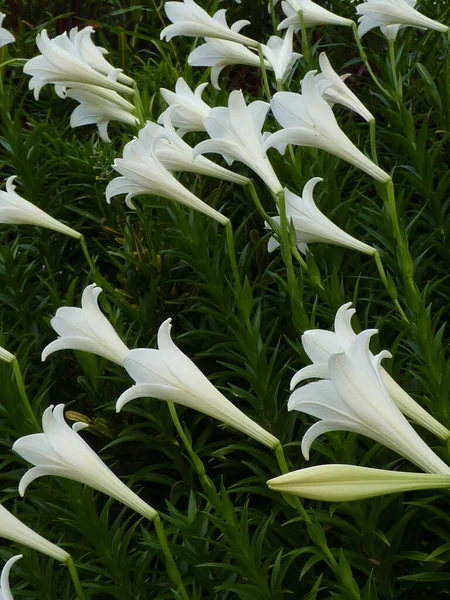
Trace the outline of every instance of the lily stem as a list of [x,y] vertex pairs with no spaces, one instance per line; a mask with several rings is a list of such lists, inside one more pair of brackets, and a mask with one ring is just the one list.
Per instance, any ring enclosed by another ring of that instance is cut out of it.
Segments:
[[272,22],[272,26],[273,24],[274,31],[277,31],[278,26],[278,22],[274,6],[274,0],[269,0],[269,6]]
[[262,77],[263,83],[264,88],[267,99],[270,103],[271,98],[271,94],[269,82],[267,74],[266,66],[261,44],[258,44],[258,52],[259,58]]
[[77,596],[78,600],[84,600],[84,594],[82,590],[80,581],[76,567],[74,561],[70,555],[66,563],[73,583]]
[[135,108],[136,116],[139,122],[138,129],[145,126],[146,119],[144,114],[144,110],[140,93],[138,88],[136,82],[133,82],[134,97],[133,98]]
[[314,65],[313,63],[312,54],[310,46],[307,32],[305,24],[304,15],[302,10],[298,10],[298,15],[300,23],[301,37],[302,53],[305,60],[307,64],[309,69],[313,69]]
[[370,145],[371,149],[371,153],[373,162],[377,165],[379,164],[378,161],[377,151],[376,144],[376,123],[375,119],[371,119],[369,122]]
[[381,278],[386,289],[402,319],[407,323],[410,323],[405,313],[398,300],[398,295],[393,281],[389,282],[381,257],[378,251],[375,251],[374,257],[380,277]]
[[391,69],[392,77],[396,96],[396,100],[398,107],[402,97],[402,84],[401,79],[397,73],[396,59],[395,50],[395,40],[389,39],[388,41],[389,53],[389,57]]
[[31,424],[39,431],[41,431],[41,427],[34,413],[29,400],[26,390],[25,385],[21,371],[19,363],[16,357],[13,358],[12,365],[14,374],[16,381],[17,387],[19,391],[27,417]]
[[239,298],[241,297],[242,288],[240,279],[235,250],[233,230],[231,222],[228,222],[225,226],[227,246],[230,261],[233,274],[235,281],[237,293]]
[[171,580],[175,584],[180,595],[183,600],[190,600],[183,583],[181,575],[177,567],[170,550],[165,530],[159,515],[157,515],[152,521],[155,527],[155,530],[160,544],[165,557],[167,571]]
[[353,22],[352,29],[354,36],[360,55],[361,59],[365,65],[368,72],[374,82],[383,94],[385,96],[387,92],[386,89],[380,82],[374,73],[369,63],[367,55],[362,46],[361,41],[358,34],[358,30],[356,22]]

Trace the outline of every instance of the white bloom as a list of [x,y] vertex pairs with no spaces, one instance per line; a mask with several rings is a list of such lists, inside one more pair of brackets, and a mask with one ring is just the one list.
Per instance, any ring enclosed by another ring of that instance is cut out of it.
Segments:
[[95,45],[91,37],[95,31],[92,26],[86,26],[80,32],[76,27],[70,30],[69,34],[69,38],[75,49],[87,64],[97,71],[109,77],[111,76],[116,77],[118,81],[127,85],[132,85],[133,80],[122,72],[121,69],[114,68],[104,57],[108,53],[106,49]]
[[0,13],[0,47],[15,42],[15,37],[7,30],[2,27],[2,24],[4,19],[6,15],[4,13]]
[[423,15],[413,8],[417,2],[414,0],[367,0],[355,8],[360,16],[358,31],[359,37],[361,37],[370,30],[379,26],[388,39],[395,39],[399,29],[401,26],[405,27],[409,26],[427,29],[432,29],[443,33],[449,30],[448,26],[440,23]]
[[0,348],[0,360],[5,362],[10,363],[15,360],[15,356],[9,352],[5,349],[1,347]]
[[[65,95],[78,101],[81,104],[73,111],[70,121],[71,128],[92,124],[96,124],[98,128],[100,136],[105,142],[110,142],[107,130],[108,125],[111,120],[128,124],[134,126],[138,124],[138,119],[130,113],[134,110],[134,106],[119,96],[116,92],[91,86],[93,94],[85,89],[70,88],[66,91]],[[96,93],[97,89],[108,94],[111,99],[106,99],[103,92],[100,96]]]
[[262,52],[270,67],[274,72],[275,77],[277,81],[285,81],[293,69],[296,62],[302,55],[293,51],[293,39],[294,27],[290,26],[287,31],[284,39],[277,36],[271,36],[266,45],[261,45]]
[[4,506],[0,505],[0,537],[25,545],[51,557],[60,562],[65,563],[69,560],[70,556],[68,553],[35,532],[24,524],[7,510]]
[[5,564],[2,571],[0,581],[0,600],[13,600],[13,597],[11,593],[9,582],[9,575],[11,568],[15,562],[24,556],[20,554],[10,558]]
[[214,163],[208,159],[202,156],[193,157],[193,149],[186,142],[182,140],[173,127],[171,120],[172,110],[168,109],[164,115],[164,127],[149,121],[144,128],[141,129],[137,139],[130,143],[141,146],[140,150],[136,149],[136,153],[142,151],[146,152],[153,147],[157,157],[168,171],[183,171],[201,174],[212,177],[244,185],[249,182],[247,178],[226,169]]
[[[357,336],[351,325],[351,320],[356,311],[350,308],[351,303],[346,303],[337,311],[334,324],[334,332],[319,329],[309,330],[304,333],[302,337],[303,348],[314,365],[321,365],[325,368],[331,355],[347,350]],[[404,414],[442,439],[450,438],[450,431],[435,419],[405,392],[386,371],[382,366],[380,372],[383,383],[392,399],[400,410]],[[297,381],[295,375],[292,380],[291,389],[296,385]],[[373,354],[369,355],[374,359]]]
[[271,135],[266,139],[265,148],[276,146],[285,146],[289,143],[304,146],[309,146],[321,149],[341,158],[361,169],[380,182],[387,183],[391,177],[368,158],[354,145],[340,128],[331,108],[317,90],[314,79],[315,71],[309,71],[302,82],[302,95],[290,92],[279,92],[275,94],[271,102],[272,111],[280,124],[284,129]]
[[270,105],[261,101],[256,101],[247,106],[241,91],[232,91],[229,97],[228,108],[222,107],[216,107],[212,109],[210,115],[204,120],[204,125],[209,135],[212,139],[204,141],[197,145],[194,150],[195,155],[212,152],[221,154],[230,166],[236,160],[242,162],[259,175],[274,194],[282,193],[282,187],[270,163],[263,146],[261,131]]
[[[173,107],[171,115],[173,125],[179,129],[178,133],[181,137],[186,133],[192,131],[205,131],[203,123],[204,120],[209,114],[212,108],[202,100],[202,93],[209,83],[204,83],[197,87],[193,93],[183,78],[179,78],[176,83],[175,92],[164,88],[160,88],[160,93],[169,106],[169,108]],[[165,110],[158,119],[158,123],[162,123],[164,118]]]
[[108,495],[128,506],[140,514],[152,520],[157,516],[157,512],[143,501],[123,483],[119,480],[77,432],[86,427],[85,423],[75,423],[72,428],[67,424],[64,418],[64,404],[59,404],[54,409],[52,405],[43,412],[43,433],[27,435],[20,438],[13,444],[13,450],[23,458],[35,466],[25,473],[19,482],[19,492],[22,497],[28,485],[37,478],[46,475],[54,475],[80,482]]
[[131,350],[124,360],[124,366],[136,384],[121,395],[116,404],[116,409],[118,413],[126,403],[136,398],[149,397],[175,402],[199,411],[223,422],[250,436],[265,445],[272,448],[280,444],[277,439],[254,422],[223,396],[195,365],[173,342],[170,335],[171,325],[171,319],[167,319],[160,327],[158,333],[158,349],[139,349]]
[[226,10],[222,9],[216,12],[213,17],[209,16],[207,12],[192,0],[184,0],[180,2],[169,1],[164,4],[164,8],[167,16],[173,24],[165,28],[161,33],[160,38],[169,41],[174,37],[180,35],[195,37],[212,37],[236,42],[251,46],[257,46],[259,43],[237,32],[244,26],[250,23],[247,21],[238,21],[229,28],[225,16]]
[[305,385],[293,392],[288,403],[288,410],[298,410],[321,420],[309,428],[302,440],[302,452],[307,460],[312,442],[321,434],[332,431],[347,431],[364,435],[390,448],[415,464],[425,471],[438,474],[450,474],[450,467],[445,464],[420,437],[411,426],[390,397],[383,382],[380,372],[380,363],[383,358],[392,356],[386,350],[373,357],[369,349],[370,338],[378,330],[365,330],[356,336],[346,349],[330,356],[327,364],[314,364],[304,368],[293,379],[293,385],[310,378],[319,378],[324,380]]
[[[292,222],[295,230],[297,245],[300,251],[305,253],[308,243],[318,242],[323,243],[329,243],[357,250],[366,254],[372,255],[377,251],[370,246],[354,238],[332,223],[317,207],[313,198],[313,191],[316,184],[323,180],[320,178],[312,178],[304,186],[302,197],[297,196],[285,187],[286,214],[288,222]],[[273,238],[269,238],[268,251],[270,252],[277,248],[280,244]],[[274,217],[275,222],[280,226],[280,217]]]
[[121,69],[113,69],[107,76],[99,72],[88,63],[80,51],[70,39],[66,32],[50,40],[45,29],[36,36],[36,43],[42,55],[30,59],[24,66],[24,72],[32,77],[29,83],[29,88],[34,91],[34,96],[38,100],[40,91],[44,85],[50,83],[57,84],[56,89],[60,96],[64,96],[60,87],[75,87],[83,89],[84,84],[96,86],[128,94],[133,94],[134,90],[117,81]]
[[335,25],[352,26],[353,22],[352,20],[338,16],[320,6],[311,0],[288,0],[282,2],[282,9],[287,18],[282,21],[277,29],[283,29],[293,25],[297,32],[300,28],[299,11],[302,11],[305,25],[307,27],[324,24]]
[[350,76],[349,74],[339,76],[333,69],[325,52],[322,52],[319,57],[319,62],[322,73],[315,75],[315,82],[319,92],[326,101],[332,105],[335,103],[342,105],[357,113],[368,122],[374,119],[374,117],[357,97],[347,86],[344,82],[346,78]]
[[[216,89],[220,90],[218,79],[221,72],[226,66],[238,64],[259,67],[260,61],[258,54],[248,48],[243,44],[220,39],[207,37],[205,39],[206,43],[194,49],[188,57],[188,64],[195,67],[212,67],[211,72],[211,82]],[[268,68],[271,66],[266,62]]]
[[351,465],[334,464],[310,467],[291,472],[267,481],[267,485],[273,490],[310,499],[332,502],[343,502],[359,500],[392,493],[450,487],[450,475],[443,475],[403,472],[375,469]]
[[111,197],[121,194],[126,194],[125,202],[130,208],[134,208],[131,199],[135,196],[141,194],[149,194],[156,195],[176,201],[215,219],[222,224],[227,224],[229,219],[199,199],[180,183],[162,163],[158,158],[155,151],[156,141],[150,149],[145,142],[146,138],[145,133],[142,139],[136,138],[124,146],[122,159],[116,159],[113,165],[114,169],[123,175],[110,181],[106,189],[106,199],[109,204]]
[[43,362],[50,354],[56,351],[70,349],[90,352],[106,358],[118,364],[123,365],[123,359],[129,350],[119,337],[110,323],[100,310],[98,306],[98,297],[102,289],[93,284],[86,287],[82,295],[81,308],[71,307],[60,307],[51,321],[51,325],[60,337],[48,345],[42,352],[42,358]]
[[0,191],[0,223],[15,224],[27,224],[42,227],[56,231],[77,239],[81,238],[81,234],[67,226],[61,223],[30,202],[20,197],[15,191],[16,187],[13,183],[17,176],[10,176],[6,182],[6,191]]

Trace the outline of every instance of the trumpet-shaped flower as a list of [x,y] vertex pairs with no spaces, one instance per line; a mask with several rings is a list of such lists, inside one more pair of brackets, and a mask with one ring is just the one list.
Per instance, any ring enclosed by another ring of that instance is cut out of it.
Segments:
[[409,26],[427,29],[432,29],[444,33],[448,31],[449,27],[423,15],[414,8],[416,4],[416,0],[367,0],[355,8],[359,16],[358,36],[361,37],[370,30],[379,27],[385,36],[389,39],[394,40],[400,28]]
[[14,35],[4,28],[2,26],[3,21],[6,15],[4,13],[0,13],[0,47],[15,42],[15,38]]
[[36,36],[36,43],[42,55],[30,59],[24,66],[24,72],[32,77],[29,83],[29,88],[34,91],[34,96],[38,100],[41,88],[48,83],[57,84],[59,91],[61,87],[74,87],[83,89],[86,84],[108,89],[127,94],[133,94],[134,90],[118,81],[120,69],[112,69],[108,75],[103,74],[92,67],[75,44],[68,36],[66,32],[50,40],[45,29]]
[[332,502],[343,502],[360,500],[391,493],[399,493],[408,491],[447,488],[450,486],[450,475],[445,475],[403,472],[375,469],[351,465],[333,464],[316,466],[298,470],[280,476],[267,481],[269,488],[282,493],[292,494],[304,498]]
[[6,182],[6,191],[0,191],[0,223],[13,224],[28,224],[50,229],[77,239],[81,238],[81,234],[53,218],[42,210],[28,201],[20,197],[15,191],[16,187],[13,183],[17,176],[10,176]]
[[[211,107],[202,100],[202,93],[209,83],[204,83],[197,87],[193,93],[183,78],[179,78],[176,83],[175,92],[161,87],[160,92],[166,102],[172,110],[171,115],[173,125],[178,129],[178,134],[181,138],[185,133],[192,131],[206,131],[203,124],[204,120],[210,113]],[[158,117],[158,123],[163,123],[164,117],[166,110]]]
[[81,308],[71,307],[60,307],[51,321],[51,325],[60,337],[48,345],[42,352],[42,358],[43,362],[50,354],[56,351],[70,349],[91,352],[106,358],[122,366],[124,358],[129,350],[119,337],[112,326],[100,310],[98,304],[98,297],[103,289],[93,284],[86,287],[82,295]]
[[[377,252],[374,248],[354,238],[332,223],[317,207],[313,198],[313,191],[316,184],[323,180],[320,178],[311,178],[304,187],[301,198],[285,188],[286,214],[288,221],[292,222],[295,232],[297,244],[300,251],[305,253],[308,243],[318,242],[329,243],[350,248],[371,255]],[[268,251],[270,252],[277,248],[280,244],[273,238],[269,238]],[[274,217],[274,221],[279,225],[280,217]]]
[[172,109],[168,109],[164,115],[164,127],[149,121],[144,128],[140,130],[137,138],[131,143],[142,146],[142,151],[153,148],[157,157],[168,171],[183,171],[196,173],[244,185],[249,181],[247,178],[226,169],[214,163],[208,159],[202,156],[193,157],[193,149],[184,141],[180,137],[175,130],[171,121]]
[[88,426],[84,423],[75,423],[72,428],[67,424],[64,418],[64,404],[59,404],[54,409],[52,405],[43,412],[43,433],[27,435],[20,438],[13,444],[13,450],[23,458],[35,466],[25,473],[19,484],[19,492],[22,497],[28,485],[37,478],[46,475],[54,475],[80,482],[108,495],[131,508],[140,514],[152,520],[157,516],[157,512],[142,500],[116,476],[112,472],[84,440],[80,436],[77,432]]
[[329,357],[327,364],[314,364],[306,367],[296,374],[292,383],[295,385],[306,379],[318,378],[323,380],[310,383],[295,390],[289,398],[288,410],[297,410],[321,419],[307,431],[302,440],[302,452],[307,460],[311,444],[321,434],[332,431],[348,431],[365,435],[397,452],[427,472],[441,474],[450,474],[450,467],[445,464],[417,434],[392,400],[385,387],[380,372],[380,363],[383,358],[392,356],[386,350],[373,357],[369,349],[370,338],[378,330],[365,330],[354,338],[346,349]]
[[123,159],[116,159],[112,167],[123,176],[113,179],[106,188],[106,199],[109,204],[111,197],[121,194],[126,194],[125,202],[129,208],[134,209],[131,199],[135,196],[141,194],[147,194],[156,195],[179,202],[212,218],[224,225],[228,223],[229,219],[199,199],[180,183],[162,163],[158,158],[155,150],[156,140],[150,149],[145,142],[147,136],[144,135],[143,139],[136,138],[124,146]]
[[10,363],[13,361],[14,361],[15,357],[12,353],[9,352],[5,349],[1,347],[0,348],[0,360],[5,362]]
[[[356,311],[350,308],[351,303],[346,303],[337,311],[334,324],[334,332],[319,329],[309,330],[304,333],[302,337],[303,348],[311,360],[315,365],[321,365],[325,368],[331,355],[347,350],[357,336],[351,325],[351,320]],[[450,438],[450,431],[446,428],[427,412],[403,390],[387,372],[382,366],[380,372],[382,381],[392,399],[401,411],[404,414],[442,439]],[[291,389],[297,384],[295,375],[292,380]]]
[[305,26],[310,27],[323,24],[332,25],[352,26],[353,21],[334,14],[311,0],[288,0],[282,2],[282,9],[286,17],[279,25],[278,29],[289,28],[292,24],[297,32],[300,28],[300,23],[299,12],[302,11]]
[[309,71],[302,82],[302,93],[298,94],[290,92],[279,92],[274,95],[271,104],[272,110],[277,120],[284,129],[271,135],[266,139],[264,148],[275,147],[279,148],[290,144],[315,147],[326,151],[354,165],[367,173],[380,182],[386,183],[390,180],[390,176],[367,157],[354,145],[340,128],[337,122],[332,110],[324,98],[320,95],[314,80],[315,71]]
[[170,41],[173,37],[181,35],[193,37],[209,37],[232,41],[251,46],[257,46],[258,42],[239,33],[240,29],[245,25],[250,23],[247,21],[239,21],[229,27],[225,18],[226,10],[222,9],[216,12],[212,17],[202,8],[192,0],[184,0],[181,2],[171,1],[164,3],[164,8],[167,16],[172,23],[161,32],[161,38]]
[[114,68],[104,57],[108,53],[106,49],[95,45],[91,37],[95,30],[92,26],[86,26],[79,32],[77,27],[71,29],[69,33],[69,38],[78,55],[91,67],[98,72],[110,77],[117,77],[117,81],[129,85],[133,85],[133,80],[122,72],[121,69]]
[[68,553],[35,532],[23,523],[16,517],[9,512],[4,506],[0,505],[0,536],[7,539],[34,549],[63,563],[67,563],[70,557]]
[[1,573],[0,582],[0,600],[13,600],[13,597],[11,593],[9,582],[9,574],[13,564],[24,556],[20,554],[10,558],[5,564]]
[[[131,114],[134,110],[134,106],[122,98],[115,92],[91,86],[92,92],[85,89],[70,88],[66,91],[65,95],[78,101],[80,104],[73,112],[70,119],[70,124],[72,128],[92,124],[96,124],[98,128],[100,136],[105,142],[110,142],[107,130],[110,121],[116,121],[128,124],[134,126],[138,124],[138,119]],[[95,93],[97,90],[107,92],[108,99],[104,97],[106,94],[100,94]]]
[[277,36],[271,36],[266,45],[261,45],[262,52],[270,67],[274,72],[276,80],[281,82],[285,81],[293,69],[295,64],[303,55],[293,52],[293,40],[294,26],[288,28],[284,39]]
[[261,131],[269,108],[267,103],[260,101],[256,101],[247,106],[241,91],[232,91],[229,97],[228,108],[222,107],[213,108],[210,114],[204,121],[205,128],[212,139],[201,142],[194,149],[194,155],[212,152],[221,154],[230,166],[236,160],[242,162],[259,175],[274,194],[281,193],[283,189],[271,165],[264,149]]
[[[211,82],[215,88],[219,90],[220,86],[218,81],[221,71],[226,67],[230,65],[244,65],[260,67],[260,60],[258,54],[248,48],[244,45],[240,43],[215,38],[205,37],[206,43],[194,49],[188,57],[188,64],[195,67],[212,67],[211,72]],[[265,65],[270,68],[269,62]]]
[[126,403],[137,398],[150,397],[173,402],[195,409],[237,429],[269,447],[273,448],[280,443],[277,439],[254,422],[222,395],[195,365],[173,342],[170,335],[171,325],[171,319],[167,319],[160,327],[158,333],[158,349],[135,349],[130,351],[124,360],[124,366],[136,384],[122,394],[115,405],[118,413]]
[[332,67],[326,54],[322,52],[319,57],[319,63],[322,73],[315,75],[315,82],[319,92],[326,101],[332,105],[335,103],[342,105],[357,113],[368,122],[375,119],[373,116],[363,104],[344,82],[346,78],[350,76],[349,74],[339,76]]

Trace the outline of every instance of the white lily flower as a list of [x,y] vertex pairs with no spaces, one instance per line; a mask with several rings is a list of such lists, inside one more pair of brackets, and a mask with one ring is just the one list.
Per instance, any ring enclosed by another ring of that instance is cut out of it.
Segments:
[[123,177],[118,177],[109,182],[106,189],[106,199],[109,204],[112,197],[121,194],[126,194],[125,202],[129,208],[134,209],[131,199],[135,196],[141,194],[147,194],[156,195],[173,200],[200,212],[216,220],[225,226],[230,220],[198,198],[179,182],[158,158],[155,150],[156,140],[150,148],[145,142],[147,137],[145,133],[141,138],[136,138],[124,146],[122,159],[116,159],[113,165],[114,169],[120,173]]
[[346,78],[350,76],[350,74],[339,76],[333,69],[325,52],[322,52],[319,56],[319,64],[322,72],[315,76],[315,84],[323,98],[331,105],[335,104],[340,104],[357,113],[368,122],[375,119],[373,116],[363,104],[344,82]]
[[326,101],[320,94],[315,84],[314,77],[316,71],[309,71],[302,82],[302,93],[298,94],[290,92],[277,92],[271,102],[272,111],[276,119],[284,129],[268,136],[264,145],[266,149],[270,147],[285,148],[287,144],[315,147],[326,151],[352,164],[367,173],[380,182],[386,183],[391,179],[389,175],[362,153],[350,140],[340,128],[337,122],[332,110]]
[[24,224],[33,225],[53,230],[77,239],[81,238],[82,234],[65,225],[52,217],[30,202],[20,197],[15,191],[16,187],[13,183],[17,176],[10,176],[6,182],[6,191],[0,191],[0,223],[13,224],[19,225]]
[[44,85],[49,83],[56,84],[57,93],[62,96],[61,87],[81,87],[85,84],[96,86],[128,94],[134,94],[134,90],[117,81],[121,69],[113,69],[107,76],[98,71],[90,65],[68,37],[66,32],[50,40],[45,29],[36,36],[36,43],[42,55],[29,59],[23,68],[24,72],[32,77],[29,83],[29,89],[34,90],[34,96],[38,100],[40,91]]
[[285,81],[293,69],[295,64],[303,55],[293,52],[293,39],[294,27],[290,26],[287,31],[285,37],[281,38],[277,36],[271,36],[266,45],[262,44],[261,47],[264,57],[268,62],[270,67],[274,72],[276,81]]
[[2,46],[15,42],[15,38],[14,35],[4,28],[2,26],[3,21],[6,15],[5,14],[0,12],[0,47],[4,47]]
[[367,0],[356,7],[356,11],[360,15],[359,19],[358,34],[360,38],[366,33],[374,28],[379,27],[388,39],[394,40],[400,28],[409,26],[434,30],[444,33],[448,31],[449,27],[423,15],[413,8],[416,4],[416,0]]
[[[315,365],[320,365],[325,368],[331,355],[347,350],[357,336],[351,325],[351,320],[356,311],[350,308],[352,303],[346,303],[337,310],[334,325],[334,332],[318,329],[305,331],[302,337],[302,345],[307,355]],[[440,423],[425,410],[399,386],[383,367],[379,367],[382,381],[390,396],[402,413],[418,424],[424,427],[442,439],[450,439],[450,431]],[[292,390],[295,386],[297,381],[294,375],[291,385]],[[370,353],[373,360],[376,358]]]
[[158,333],[158,349],[135,349],[130,351],[124,360],[124,366],[136,384],[122,394],[117,402],[116,407],[118,413],[125,404],[136,398],[149,397],[174,402],[194,409],[233,427],[272,449],[278,445],[279,441],[249,418],[222,395],[195,365],[173,342],[170,335],[171,325],[171,319],[167,319],[160,327]]
[[[77,100],[80,104],[73,112],[70,119],[70,124],[72,128],[93,124],[97,125],[100,137],[106,142],[110,142],[107,130],[108,125],[111,120],[121,122],[133,126],[138,125],[138,119],[131,114],[135,107],[122,98],[115,92],[108,90],[102,90],[91,85],[93,93],[84,89],[70,88],[66,91],[65,96]],[[112,99],[105,99],[104,94],[99,95],[94,91],[99,90],[107,93]],[[120,107],[121,104],[126,106],[126,108]]]
[[[186,142],[182,140],[173,127],[171,120],[172,110],[168,109],[164,115],[164,127],[152,122],[148,121],[145,127],[140,130],[138,137],[131,143],[136,144],[141,146],[141,150],[145,151],[153,147],[156,155],[166,169],[175,172],[182,171],[196,173],[244,185],[248,183],[248,178],[242,176],[218,165],[206,158],[202,156],[193,157],[193,149]],[[136,153],[140,152],[137,148]]]
[[56,351],[70,349],[93,353],[106,358],[111,361],[123,366],[123,360],[129,350],[119,337],[110,323],[98,307],[98,297],[103,289],[91,283],[83,291],[81,302],[81,308],[73,307],[60,307],[51,321],[51,325],[60,337],[46,346],[42,353],[43,362],[50,354]]
[[402,472],[376,469],[351,465],[334,464],[316,466],[298,470],[280,476],[267,481],[268,487],[281,493],[292,494],[304,498],[332,502],[343,502],[361,500],[387,494],[421,490],[446,488],[450,487],[450,475],[445,475]]
[[[166,102],[172,110],[171,116],[173,125],[178,129],[178,134],[181,138],[185,133],[193,131],[206,131],[203,124],[204,119],[209,115],[211,108],[207,103],[202,100],[202,93],[209,83],[204,83],[198,86],[193,93],[183,78],[179,78],[176,83],[175,92],[164,88],[160,88],[160,92]],[[158,123],[163,123],[165,111],[158,117]]]
[[212,139],[201,142],[194,149],[194,155],[212,152],[221,154],[230,166],[234,160],[242,162],[259,175],[274,194],[281,193],[283,189],[266,154],[263,144],[261,131],[269,108],[269,104],[261,101],[256,101],[247,106],[241,91],[232,91],[229,97],[228,107],[216,107],[212,109],[210,115],[204,120],[204,125],[209,135]]
[[327,365],[315,364],[306,367],[295,375],[292,386],[306,379],[317,378],[324,380],[305,385],[293,392],[289,399],[288,410],[298,410],[321,420],[309,428],[302,440],[302,451],[305,458],[309,459],[309,452],[312,442],[321,434],[332,431],[347,431],[364,435],[390,448],[427,472],[438,474],[450,474],[450,467],[443,462],[419,436],[400,411],[391,398],[384,385],[380,372],[380,363],[383,358],[391,357],[390,353],[385,350],[373,357],[369,349],[369,340],[378,330],[364,330],[354,338],[346,349],[329,357]]
[[94,44],[91,37],[95,31],[92,26],[86,26],[79,32],[77,27],[71,29],[69,33],[69,38],[76,50],[86,63],[98,72],[108,76],[117,76],[117,81],[129,85],[133,85],[133,79],[124,74],[121,70],[113,67],[103,56],[109,53],[107,50]]
[[15,356],[11,353],[9,352],[5,349],[1,347],[0,348],[0,360],[5,362],[10,363],[14,361],[15,360]]
[[287,18],[279,24],[278,29],[284,29],[293,25],[297,32],[300,28],[299,12],[302,11],[305,27],[310,27],[323,24],[332,25],[353,26],[352,20],[338,16],[322,7],[311,0],[288,0],[282,2],[282,9]]
[[184,0],[181,2],[169,1],[164,4],[164,8],[167,16],[173,24],[168,26],[161,32],[160,39],[165,39],[169,42],[173,37],[181,35],[193,37],[212,37],[236,42],[255,47],[258,46],[258,42],[239,33],[240,29],[245,25],[249,24],[249,21],[239,21],[229,27],[225,18],[226,10],[222,9],[216,12],[212,17],[202,8],[192,0]]
[[0,537],[2,537],[36,550],[62,563],[67,563],[70,558],[68,553],[35,532],[23,523],[16,517],[7,510],[4,506],[0,505]]
[[[221,72],[224,68],[230,65],[244,65],[260,67],[260,60],[258,54],[248,48],[243,44],[220,39],[207,37],[205,39],[206,43],[194,49],[190,54],[188,58],[188,65],[196,67],[212,67],[211,72],[211,83],[216,89],[220,90],[218,79]],[[265,62],[266,67],[270,69],[270,64]]]
[[[308,180],[303,189],[302,198],[285,188],[286,215],[289,222],[293,224],[296,236],[297,246],[301,252],[306,253],[307,244],[315,242],[333,244],[357,250],[371,256],[377,251],[370,246],[350,236],[330,221],[317,207],[313,198],[314,186],[323,179],[318,177]],[[269,253],[281,245],[273,237],[269,239],[268,248]],[[274,217],[273,220],[280,226],[280,217]]]
[[80,436],[77,432],[89,425],[78,422],[71,428],[64,419],[64,405],[60,404],[55,407],[51,406],[44,411],[42,423],[43,427],[43,433],[33,434],[21,437],[13,444],[13,450],[23,458],[35,466],[25,473],[19,482],[19,494],[23,496],[29,484],[39,477],[47,475],[54,475],[80,482],[106,494],[124,504],[145,517],[153,520],[159,513],[142,500],[115,475]]
[[1,573],[0,582],[0,600],[14,600],[10,589],[9,580],[9,574],[13,564],[24,556],[20,554],[10,558],[5,564]]

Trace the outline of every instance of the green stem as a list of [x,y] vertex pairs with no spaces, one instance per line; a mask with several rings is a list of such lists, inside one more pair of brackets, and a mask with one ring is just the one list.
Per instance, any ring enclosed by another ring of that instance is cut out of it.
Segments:
[[275,232],[280,236],[280,228],[278,224],[269,216],[262,205],[252,180],[249,180],[249,183],[247,185],[250,195],[257,209],[260,214]]
[[100,285],[112,295],[119,306],[127,312],[135,319],[137,319],[139,314],[137,310],[128,302],[124,298],[100,273],[97,268],[89,253],[84,236],[80,237],[80,243],[85,257],[91,272],[92,277],[95,282]]
[[32,408],[27,394],[19,363],[16,357],[13,358],[12,364],[17,386],[20,394],[27,417],[31,424],[39,431],[43,430],[42,429],[34,413]]
[[389,57],[391,69],[392,76],[396,97],[397,104],[398,106],[402,98],[402,82],[397,73],[396,59],[395,50],[395,40],[389,39],[388,41],[389,53]]
[[358,33],[358,29],[355,21],[352,26],[352,29],[356,43],[357,44],[361,59],[365,65],[367,70],[371,77],[374,82],[383,94],[390,96],[387,92],[386,88],[380,83],[378,79],[375,75],[368,61],[367,55],[363,49]]
[[269,0],[269,6],[272,22],[273,27],[275,32],[277,32],[278,25],[278,21],[275,10],[274,6],[274,2],[273,0]]
[[389,179],[386,185],[387,195],[387,204],[388,212],[392,224],[394,236],[400,248],[403,249],[404,247],[404,241],[401,232],[397,212],[395,196],[394,185],[392,179]]
[[377,151],[376,146],[376,123],[375,119],[371,119],[369,122],[370,141],[371,153],[373,162],[377,165],[379,164],[378,161]]
[[78,600],[84,600],[84,594],[82,590],[80,581],[76,567],[74,561],[70,555],[66,563],[73,583],[77,596]]
[[264,88],[267,99],[270,103],[271,95],[269,82],[266,69],[265,61],[263,53],[261,44],[258,44],[258,52],[263,83]]
[[305,60],[307,64],[309,69],[313,69],[314,66],[307,32],[305,24],[304,15],[302,10],[298,10],[298,15],[300,23],[301,37],[302,53]]
[[289,287],[294,286],[291,290],[291,293],[294,294],[294,289],[296,289],[296,279],[292,259],[290,239],[289,224],[287,217],[284,190],[277,195],[278,199],[278,205],[280,217],[280,225],[281,249],[284,263],[287,269]]
[[[301,517],[302,517],[306,524],[310,524],[311,520],[299,498],[297,496],[282,494],[283,497],[289,505],[296,509]],[[280,442],[278,445],[274,447],[274,452],[282,474],[287,474],[289,471],[282,446]]]
[[175,584],[180,595],[183,600],[190,600],[183,583],[181,575],[176,565],[169,547],[168,541],[165,532],[164,527],[158,514],[152,521],[155,527],[155,530],[160,544],[165,557],[167,572],[172,582]]

